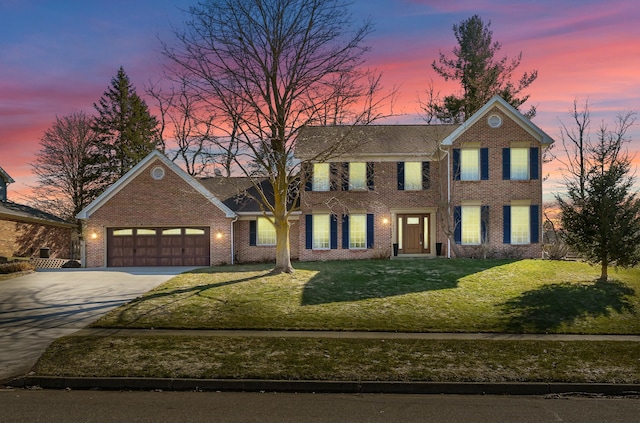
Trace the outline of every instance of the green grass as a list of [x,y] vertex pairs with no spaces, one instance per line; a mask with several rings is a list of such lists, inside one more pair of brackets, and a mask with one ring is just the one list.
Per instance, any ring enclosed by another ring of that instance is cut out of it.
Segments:
[[[129,304],[116,309],[95,324],[100,327],[145,328],[275,329],[535,333],[640,334],[640,268],[611,273],[614,279],[607,283],[596,282],[599,270],[582,263],[529,260],[398,260],[390,261],[369,261],[297,263],[294,275],[271,275],[267,264],[208,268],[180,275]],[[504,341],[290,338],[213,336],[132,336],[117,335],[105,337],[73,336],[55,340],[34,369],[36,376],[143,377],[314,380],[340,380],[640,383],[640,342],[602,341]]]
[[292,380],[385,381],[513,382],[640,383],[640,342],[597,342],[414,340],[218,337],[191,337],[151,336],[138,337],[114,336],[107,338],[73,336],[57,340],[40,360],[35,370],[35,375],[66,377],[154,377],[177,378],[266,379]]
[[583,263],[534,260],[444,260],[349,261],[297,263],[295,274],[271,275],[269,265],[250,265],[206,268],[178,276],[129,304],[113,311],[96,323],[96,327],[149,328],[353,330],[367,331],[554,333],[605,334],[640,334],[640,269],[612,271],[610,283],[597,282],[598,269]]

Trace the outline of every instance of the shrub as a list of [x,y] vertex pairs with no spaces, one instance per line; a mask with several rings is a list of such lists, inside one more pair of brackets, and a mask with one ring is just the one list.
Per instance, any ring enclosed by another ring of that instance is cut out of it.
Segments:
[[0,274],[6,274],[27,271],[31,271],[35,270],[32,264],[26,261],[17,261],[9,263],[0,264]]

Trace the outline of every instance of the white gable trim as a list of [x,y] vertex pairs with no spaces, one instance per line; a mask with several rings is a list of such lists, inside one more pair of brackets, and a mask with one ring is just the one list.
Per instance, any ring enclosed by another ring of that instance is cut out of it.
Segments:
[[501,97],[496,95],[461,125],[442,141],[442,145],[447,146],[451,146],[456,139],[472,126],[485,116],[488,111],[495,106],[499,108],[503,112],[510,117],[524,129],[537,139],[541,143],[545,145],[553,144],[554,140],[540,128],[525,117],[516,109],[507,102]]
[[107,189],[75,217],[79,219],[87,219],[130,182],[142,172],[156,159],[158,159],[193,188],[201,194],[222,211],[224,212],[226,217],[231,218],[236,217],[236,214],[203,186],[158,150],[154,150],[116,182]]

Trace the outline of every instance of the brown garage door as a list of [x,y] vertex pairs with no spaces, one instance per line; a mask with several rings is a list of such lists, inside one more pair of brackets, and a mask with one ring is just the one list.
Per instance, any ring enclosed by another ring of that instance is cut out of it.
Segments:
[[107,232],[107,267],[154,266],[208,266],[210,262],[210,248],[209,227],[186,227],[184,228],[109,228]]

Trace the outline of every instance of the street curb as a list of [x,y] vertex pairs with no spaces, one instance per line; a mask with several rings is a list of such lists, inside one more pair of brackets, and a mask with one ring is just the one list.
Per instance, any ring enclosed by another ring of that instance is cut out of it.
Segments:
[[636,384],[561,383],[473,382],[403,382],[381,381],[308,381],[268,380],[191,379],[145,378],[87,378],[34,376],[15,379],[5,384],[9,387],[27,389],[36,387],[44,389],[102,390],[220,391],[312,393],[375,393],[398,394],[448,394],[471,395],[538,395],[579,393],[609,395],[639,395],[640,385]]

